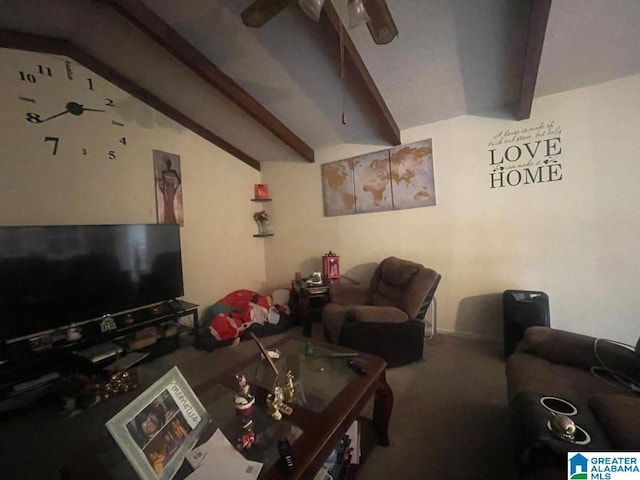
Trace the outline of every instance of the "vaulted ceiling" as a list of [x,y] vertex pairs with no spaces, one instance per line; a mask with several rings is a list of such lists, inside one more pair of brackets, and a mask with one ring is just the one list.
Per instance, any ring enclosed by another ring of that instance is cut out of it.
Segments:
[[[326,0],[319,23],[307,17],[293,0],[260,29],[244,26],[240,14],[255,0],[24,0],[20,2],[2,1],[1,29],[62,39],[85,51],[211,135],[211,140],[255,166],[264,161],[314,161],[317,151],[343,144],[364,144],[385,147],[400,144],[413,128],[467,114],[519,120],[528,118],[535,109],[535,98],[640,73],[640,1],[629,0],[386,0],[400,34],[387,45],[377,45],[365,25],[350,29],[340,27],[346,0]],[[113,43],[104,42],[111,31]]]

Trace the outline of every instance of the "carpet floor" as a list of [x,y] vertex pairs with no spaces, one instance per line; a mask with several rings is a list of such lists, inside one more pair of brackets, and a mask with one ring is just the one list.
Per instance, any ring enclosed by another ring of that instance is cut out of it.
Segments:
[[387,380],[394,393],[394,405],[390,426],[390,447],[376,447],[359,472],[361,478],[368,480],[399,478],[406,480],[431,479],[518,479],[511,432],[501,345],[492,343],[439,334],[431,341],[425,343],[425,361],[387,370]]

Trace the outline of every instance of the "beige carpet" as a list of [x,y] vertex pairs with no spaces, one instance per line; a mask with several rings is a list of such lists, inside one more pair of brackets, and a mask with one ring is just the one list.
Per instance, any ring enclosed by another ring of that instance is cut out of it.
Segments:
[[387,370],[387,379],[393,390],[395,401],[390,426],[391,446],[375,448],[361,470],[359,478],[368,480],[387,479],[517,479],[506,396],[506,386],[501,345],[439,334],[434,340],[425,344],[425,361]]

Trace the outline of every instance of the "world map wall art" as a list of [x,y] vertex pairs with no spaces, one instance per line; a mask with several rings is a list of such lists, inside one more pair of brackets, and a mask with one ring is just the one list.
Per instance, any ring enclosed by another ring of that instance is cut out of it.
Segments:
[[332,216],[393,210],[431,206],[436,205],[432,149],[432,141],[430,139],[414,143],[321,165],[324,211],[324,216]]

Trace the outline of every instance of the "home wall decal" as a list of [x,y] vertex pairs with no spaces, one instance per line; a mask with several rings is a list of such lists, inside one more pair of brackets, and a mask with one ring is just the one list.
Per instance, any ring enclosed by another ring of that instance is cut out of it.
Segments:
[[563,179],[562,168],[560,157],[562,153],[561,138],[562,129],[553,121],[540,123],[534,126],[517,129],[504,129],[495,134],[488,143],[489,149],[490,172],[489,177],[491,189],[535,184],[559,181]]

